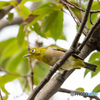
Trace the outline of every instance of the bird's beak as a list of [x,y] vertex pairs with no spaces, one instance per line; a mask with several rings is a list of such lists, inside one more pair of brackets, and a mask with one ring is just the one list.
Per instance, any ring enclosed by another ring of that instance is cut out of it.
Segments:
[[28,57],[32,54],[28,54],[23,57]]

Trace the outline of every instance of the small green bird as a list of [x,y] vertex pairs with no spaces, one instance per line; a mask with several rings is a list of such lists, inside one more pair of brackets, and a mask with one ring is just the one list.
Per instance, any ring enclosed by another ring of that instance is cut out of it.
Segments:
[[[52,66],[64,55],[67,50],[57,46],[52,46],[54,45],[50,46],[44,47],[33,48],[31,49],[29,54],[28,54],[23,57],[31,57],[39,60],[44,62],[49,65]],[[80,57],[74,56],[70,56],[66,62],[62,65],[60,69],[63,70],[70,70],[75,68],[79,68],[78,69],[82,67],[89,69],[93,71],[95,71],[97,66],[92,64],[87,63],[80,59],[78,58]]]

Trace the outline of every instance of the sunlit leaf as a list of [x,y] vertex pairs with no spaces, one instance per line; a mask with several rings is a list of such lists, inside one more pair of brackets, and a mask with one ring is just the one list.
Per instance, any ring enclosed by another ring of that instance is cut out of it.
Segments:
[[0,87],[5,94],[8,95],[9,94],[7,90],[6,90],[4,86],[5,86],[5,84],[14,80],[19,77],[14,75],[8,74],[3,75],[5,76],[0,76]]
[[10,93],[5,89],[4,85],[2,85],[1,87],[0,85],[1,90],[7,95]]
[[3,86],[7,83],[11,81],[12,81],[18,77],[19,76],[17,76],[10,74],[5,74],[5,75],[0,77],[0,86]]
[[[6,40],[6,41],[1,43],[0,47],[2,48],[1,55],[0,60],[1,58],[0,62],[1,64],[1,62],[15,53],[19,50],[16,39],[10,39]],[[4,45],[4,49],[3,47]]]
[[77,88],[76,90],[82,92],[84,92],[84,89],[80,87],[81,88]]

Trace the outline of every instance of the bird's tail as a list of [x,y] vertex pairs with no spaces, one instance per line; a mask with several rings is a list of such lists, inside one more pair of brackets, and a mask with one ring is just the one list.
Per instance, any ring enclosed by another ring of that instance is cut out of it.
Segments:
[[84,62],[86,65],[85,69],[86,68],[90,70],[95,72],[97,66],[96,65]]

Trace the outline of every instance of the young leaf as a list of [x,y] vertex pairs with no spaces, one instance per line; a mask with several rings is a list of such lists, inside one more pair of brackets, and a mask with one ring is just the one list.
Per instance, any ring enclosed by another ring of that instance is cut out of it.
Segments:
[[84,89],[80,87],[81,88],[77,88],[76,90],[82,92],[84,92]]
[[18,43],[20,47],[23,43],[25,35],[24,26],[25,25],[21,24],[19,30],[17,37]]

